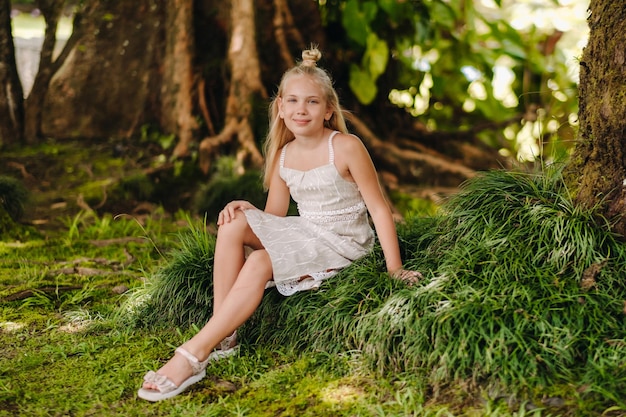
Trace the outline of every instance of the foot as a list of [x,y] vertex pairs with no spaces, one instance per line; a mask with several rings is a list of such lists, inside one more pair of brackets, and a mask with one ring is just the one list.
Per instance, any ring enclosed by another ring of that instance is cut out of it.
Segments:
[[208,358],[208,361],[213,361],[232,356],[237,353],[239,347],[237,343],[237,331],[234,331],[232,335],[225,338],[220,343],[213,352],[211,352]]
[[[185,357],[178,353],[174,353],[176,354],[164,365],[160,369],[156,371],[157,374],[165,376],[171,380],[177,386],[193,374],[191,367]],[[146,389],[155,390],[157,389],[156,385],[144,380],[142,387]]]
[[200,362],[196,357],[185,349],[181,347],[176,350],[176,354],[161,368],[156,372],[150,371],[145,375],[143,386],[138,392],[138,396],[149,401],[157,401],[172,397],[177,395],[191,385],[203,379],[206,374],[205,369],[209,359]]

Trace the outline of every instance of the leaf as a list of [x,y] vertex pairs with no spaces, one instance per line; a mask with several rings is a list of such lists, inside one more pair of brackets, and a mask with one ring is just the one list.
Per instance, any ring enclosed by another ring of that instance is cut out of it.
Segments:
[[366,1],[363,5],[363,15],[368,25],[369,25],[370,22],[374,20],[378,11],[378,7],[376,2],[374,1]]
[[342,24],[348,36],[359,44],[365,46],[369,32],[371,31],[369,24],[374,18],[377,11],[377,7],[375,3],[368,2],[363,5],[363,9],[360,8],[358,0],[348,0],[345,4],[344,10],[342,14]]
[[377,95],[377,87],[374,80],[371,77],[368,71],[365,71],[353,63],[350,67],[350,75],[349,86],[357,98],[361,103],[366,105],[371,103]]
[[389,49],[387,43],[381,39],[374,33],[370,33],[367,39],[367,49],[363,60],[365,65],[369,69],[369,73],[374,81],[385,71],[388,61],[389,55]]
[[454,11],[448,5],[443,3],[440,1],[436,1],[431,4],[430,11],[431,19],[440,24],[450,29],[454,29],[456,22],[456,17]]

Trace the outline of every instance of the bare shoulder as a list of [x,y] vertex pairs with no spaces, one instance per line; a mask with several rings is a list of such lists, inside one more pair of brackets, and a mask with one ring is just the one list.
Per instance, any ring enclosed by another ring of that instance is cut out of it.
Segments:
[[372,170],[373,166],[368,152],[362,141],[357,136],[350,134],[345,134],[341,133],[336,135],[333,141],[333,145],[335,157],[335,165],[344,179],[355,182],[356,180],[355,172],[368,172]]
[[333,146],[336,152],[345,155],[357,155],[365,151],[366,152],[365,146],[364,145],[360,138],[353,134],[337,133],[333,139]]

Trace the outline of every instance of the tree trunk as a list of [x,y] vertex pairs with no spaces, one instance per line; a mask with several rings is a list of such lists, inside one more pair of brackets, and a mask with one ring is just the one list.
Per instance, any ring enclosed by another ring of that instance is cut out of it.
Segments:
[[[323,25],[318,3],[308,0],[139,0],[132,2],[103,0],[85,3],[82,23],[75,26],[71,45],[65,49],[67,58],[51,80],[43,102],[41,130],[29,129],[42,135],[57,138],[78,137],[87,139],[139,137],[142,126],[148,125],[177,137],[178,141],[172,153],[175,158],[189,154],[194,141],[204,137],[198,148],[200,168],[207,174],[214,159],[222,155],[236,155],[241,169],[263,166],[260,145],[267,128],[267,91],[274,90],[284,72],[309,44],[318,44],[325,55],[322,64],[332,74],[343,105],[353,112],[352,130],[362,138],[370,150],[377,166],[393,174],[397,182],[430,186],[454,187],[485,166],[473,163],[480,159],[495,164],[498,159],[495,149],[490,154],[462,138],[448,146],[435,147],[446,142],[435,137],[430,145],[424,141],[425,136],[411,127],[415,134],[405,136],[399,129],[413,119],[401,109],[391,109],[389,104],[379,107],[359,107],[350,91],[348,76],[351,57],[341,45],[342,32]],[[196,119],[201,114],[205,124],[197,126]],[[388,116],[391,122],[377,123]],[[402,117],[402,123],[394,123]]]
[[217,136],[205,138],[200,145],[200,167],[205,174],[209,171],[210,165],[220,146],[236,137],[240,145],[240,150],[237,155],[237,159],[242,166],[248,165],[262,167],[263,159],[256,143],[251,123],[252,109],[255,93],[266,99],[267,94],[261,81],[259,61],[257,51],[253,0],[231,0],[231,35],[228,52],[228,57],[231,73],[229,93],[226,105],[225,127]]
[[11,11],[10,1],[6,0],[0,1],[0,148],[4,145],[11,144],[21,143],[23,138],[24,111],[23,108],[23,91],[21,83],[19,79],[15,58],[15,53],[11,25],[11,19],[10,15]]
[[194,138],[194,131],[198,126],[194,117],[194,101],[193,97],[194,79],[193,57],[195,48],[193,25],[193,0],[168,0],[167,13],[165,27],[172,30],[166,30],[164,69],[163,83],[161,89],[161,126],[167,132],[173,132],[178,138],[178,142],[172,154],[177,157],[188,155],[190,145]]
[[583,52],[581,63],[579,94],[579,118],[580,122],[579,141],[566,172],[566,177],[569,183],[574,184],[576,202],[584,207],[599,206],[604,217],[612,221],[614,231],[626,237],[626,157],[625,153],[626,129],[626,56],[624,45],[626,38],[626,10],[621,2],[610,0],[592,0],[590,4],[590,14],[588,20],[590,31],[589,41]]
[[36,2],[44,17],[46,25],[43,44],[40,55],[39,67],[30,92],[24,106],[25,119],[24,126],[24,135],[26,142],[30,144],[38,142],[41,137],[41,129],[42,109],[46,93],[51,79],[54,74],[53,59],[53,54],[56,42],[56,33],[60,16],[64,8],[65,0],[40,0]]
[[[140,0],[129,2],[108,0],[95,2],[86,2],[79,35],[70,50],[66,61],[52,78],[45,101],[42,122],[42,135],[60,138],[74,137],[91,138],[127,137],[138,132],[140,125],[151,123],[158,126],[161,108],[158,104],[161,85],[164,33],[167,29],[164,23],[165,10],[163,1],[153,0]],[[174,30],[187,30],[190,28],[181,27]]]

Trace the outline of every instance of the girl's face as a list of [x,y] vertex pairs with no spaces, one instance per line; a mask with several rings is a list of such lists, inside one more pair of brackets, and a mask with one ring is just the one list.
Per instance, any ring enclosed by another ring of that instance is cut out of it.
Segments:
[[330,120],[332,115],[332,111],[328,106],[321,87],[315,82],[313,78],[307,75],[295,75],[285,80],[284,82],[282,95],[278,98],[279,102],[279,116],[283,119],[286,126],[294,135],[307,136],[315,135],[319,130],[324,128],[324,120]]

